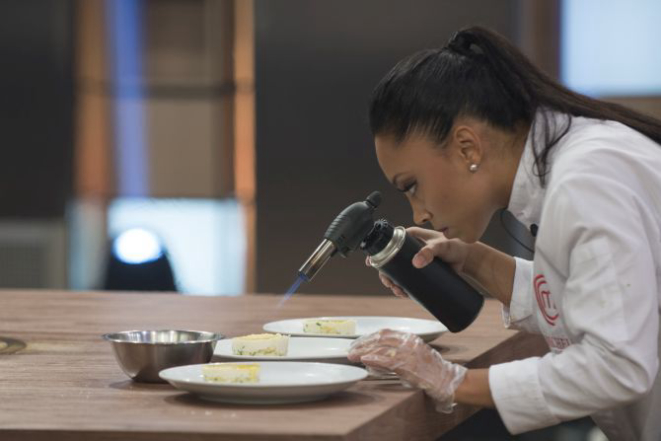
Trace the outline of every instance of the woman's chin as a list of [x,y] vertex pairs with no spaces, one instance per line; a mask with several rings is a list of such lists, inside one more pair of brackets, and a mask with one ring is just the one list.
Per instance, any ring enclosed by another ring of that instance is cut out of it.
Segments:
[[474,243],[479,241],[479,236],[469,231],[454,231],[448,236],[447,231],[445,234],[448,239],[458,239],[464,242],[469,244]]

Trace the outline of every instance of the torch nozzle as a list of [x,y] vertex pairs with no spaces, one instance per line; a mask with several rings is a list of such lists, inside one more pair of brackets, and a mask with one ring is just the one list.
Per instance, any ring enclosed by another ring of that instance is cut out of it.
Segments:
[[308,281],[312,280],[316,274],[328,261],[334,255],[338,253],[344,257],[359,247],[362,241],[372,228],[374,222],[372,216],[373,212],[381,204],[381,196],[379,192],[373,192],[363,201],[354,203],[344,209],[331,223],[324,235],[324,239],[299,270],[299,276]]
[[301,267],[299,270],[299,275],[303,277],[307,281],[311,281],[317,273],[328,261],[335,253],[337,249],[335,245],[329,239],[324,239],[314,252],[310,256],[307,260]]

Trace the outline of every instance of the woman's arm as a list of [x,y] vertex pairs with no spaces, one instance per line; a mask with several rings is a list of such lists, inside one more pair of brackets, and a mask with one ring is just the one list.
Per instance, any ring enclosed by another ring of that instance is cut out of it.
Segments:
[[514,258],[480,242],[474,244],[469,245],[470,249],[463,268],[463,274],[476,283],[484,291],[500,301],[509,308],[511,302],[514,280],[516,266]]
[[469,369],[466,374],[462,382],[455,391],[455,401],[459,403],[464,404],[481,407],[494,408],[495,404],[492,397],[489,385],[488,374],[488,369]]

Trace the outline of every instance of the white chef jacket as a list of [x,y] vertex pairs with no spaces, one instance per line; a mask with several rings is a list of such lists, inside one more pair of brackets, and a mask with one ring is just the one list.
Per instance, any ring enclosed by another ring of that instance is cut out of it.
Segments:
[[[611,440],[661,441],[661,378],[659,374],[661,279],[661,146],[621,123],[573,117],[570,130],[552,150],[546,188],[542,188],[538,177],[533,171],[533,149],[529,134],[516,175],[508,208],[525,226],[538,225],[534,262],[517,258],[511,304],[502,311],[506,326],[543,334],[550,348],[548,355],[491,366],[489,372],[490,389],[498,411],[509,431],[515,434],[589,415]],[[566,115],[552,113],[550,132],[560,130],[567,119]],[[538,150],[543,146],[544,132],[536,117]]]

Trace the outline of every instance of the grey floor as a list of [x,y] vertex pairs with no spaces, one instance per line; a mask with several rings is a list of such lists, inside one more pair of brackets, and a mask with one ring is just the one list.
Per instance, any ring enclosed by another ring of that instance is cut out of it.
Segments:
[[486,441],[501,441],[505,440],[528,441],[588,441],[592,439],[589,435],[595,427],[591,419],[584,418],[543,429],[530,432],[516,436],[510,435],[503,424],[496,410],[485,410],[480,411],[463,423],[437,440],[438,441],[463,441],[467,440]]

